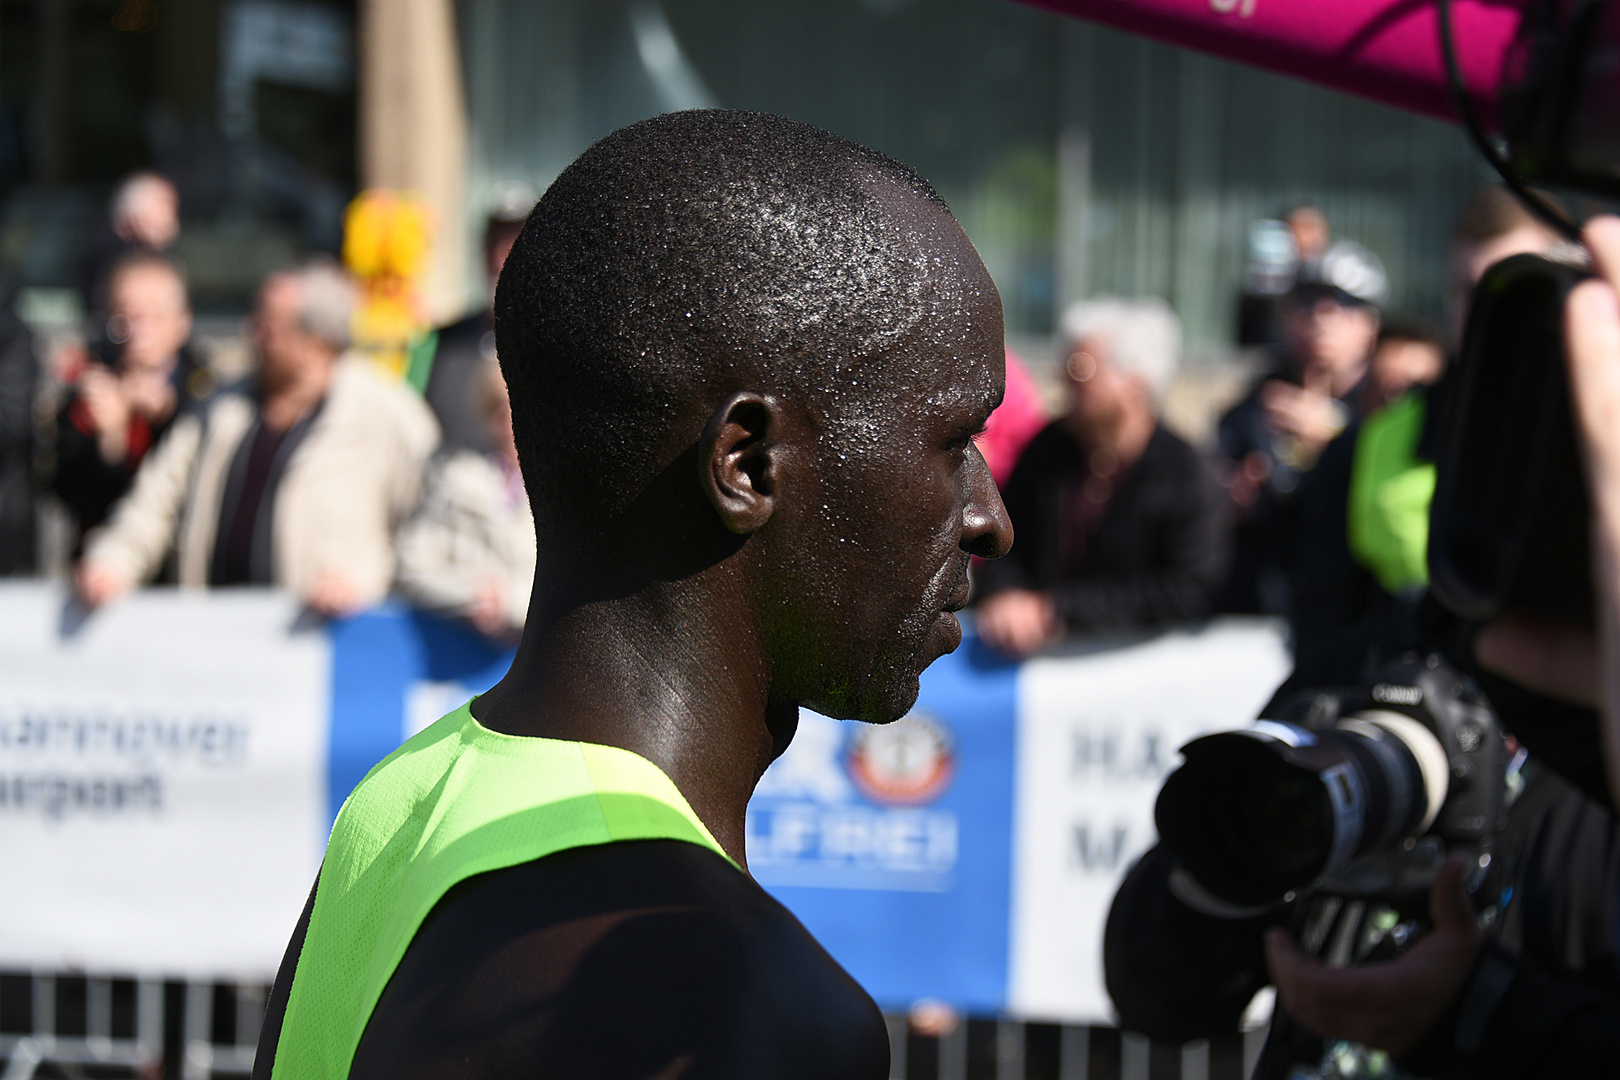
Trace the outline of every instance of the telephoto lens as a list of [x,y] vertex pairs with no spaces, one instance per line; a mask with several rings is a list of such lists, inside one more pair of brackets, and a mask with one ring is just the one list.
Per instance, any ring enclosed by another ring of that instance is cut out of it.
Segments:
[[1421,662],[1403,662],[1370,688],[1307,692],[1279,711],[1283,718],[1259,720],[1250,728],[1203,736],[1181,748],[1185,763],[1165,781],[1154,812],[1160,836],[1207,910],[1237,915],[1273,908],[1329,881],[1348,892],[1376,894],[1421,883],[1425,882],[1445,856],[1439,845],[1415,842],[1429,833],[1484,850],[1501,817],[1504,758],[1500,728],[1481,699],[1437,656]]

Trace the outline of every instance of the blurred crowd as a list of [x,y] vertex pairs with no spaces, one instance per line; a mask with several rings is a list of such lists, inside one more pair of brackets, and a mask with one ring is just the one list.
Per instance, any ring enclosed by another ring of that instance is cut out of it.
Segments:
[[[0,574],[30,573],[36,566],[36,500],[49,492],[70,517],[74,587],[88,606],[107,604],[144,582],[211,588],[271,584],[295,591],[314,612],[338,616],[375,604],[391,593],[505,639],[521,628],[535,569],[535,540],[517,464],[489,306],[428,335],[427,367],[406,378],[351,348],[357,289],[342,265],[317,258],[265,280],[246,328],[255,363],[240,382],[222,381],[196,349],[184,270],[169,254],[181,229],[176,190],[160,175],[131,176],[113,197],[104,229],[87,242],[80,267],[88,343],[42,362],[7,297],[0,312]],[[1454,225],[1447,328],[1387,311],[1388,280],[1377,255],[1335,235],[1322,211],[1305,205],[1251,227],[1236,323],[1240,342],[1263,361],[1251,388],[1221,416],[1209,445],[1195,446],[1165,423],[1163,406],[1182,357],[1181,325],[1174,310],[1158,297],[1099,297],[1063,311],[1055,396],[1009,351],[1007,395],[980,440],[1018,535],[1010,557],[975,567],[976,620],[982,640],[1011,659],[1032,655],[1069,636],[1124,637],[1225,612],[1282,614],[1291,621],[1298,662],[1309,678],[1352,679],[1369,640],[1425,585],[1424,551],[1433,474],[1426,417],[1437,411],[1448,350],[1457,347],[1467,290],[1487,265],[1509,253],[1547,249],[1556,239],[1500,189],[1482,189]],[[534,196],[516,191],[490,214],[483,244],[491,289]],[[41,440],[36,402],[54,413]]]
[[[1071,635],[1120,637],[1222,613],[1263,613],[1288,617],[1296,654],[1296,677],[1317,684],[1356,682],[1402,618],[1412,618],[1425,585],[1428,506],[1434,488],[1432,417],[1441,411],[1447,355],[1459,345],[1468,290],[1490,264],[1512,253],[1546,251],[1559,240],[1501,188],[1480,189],[1461,210],[1453,228],[1446,328],[1386,308],[1390,285],[1379,257],[1353,241],[1335,238],[1322,211],[1306,205],[1252,227],[1237,320],[1240,338],[1262,361],[1249,390],[1220,416],[1211,445],[1196,448],[1164,424],[1162,404],[1181,355],[1180,324],[1173,310],[1158,298],[1102,298],[1073,305],[1061,319],[1064,414],[1033,430],[1016,450],[1001,489],[1017,534],[1013,552],[976,573],[978,626],[983,641],[1012,658],[1029,656]],[[1023,376],[1009,356],[1008,403]],[[986,437],[1000,438],[998,412]],[[1010,452],[998,443],[992,467]]]
[[[168,582],[190,587],[278,586],[295,592],[312,611],[326,615],[351,614],[396,593],[418,606],[467,621],[492,639],[510,639],[521,626],[534,573],[535,544],[487,309],[431,334],[422,391],[353,347],[357,294],[352,276],[336,260],[316,258],[272,274],[262,284],[245,330],[254,361],[241,379],[227,382],[198,354],[184,269],[170,254],[181,227],[174,187],[161,176],[143,172],[126,180],[111,201],[106,229],[86,243],[80,284],[88,326],[85,347],[61,347],[44,360],[8,295],[0,312],[0,574],[27,574],[36,570],[39,502],[54,496],[70,521],[70,555],[76,594],[90,607],[108,604],[143,583]],[[485,236],[491,284],[529,208],[498,206]],[[40,424],[40,402],[52,415]]]

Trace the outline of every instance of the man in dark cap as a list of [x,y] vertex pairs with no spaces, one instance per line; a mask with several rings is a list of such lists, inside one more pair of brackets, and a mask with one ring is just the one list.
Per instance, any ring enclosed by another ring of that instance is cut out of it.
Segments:
[[1231,496],[1236,524],[1231,574],[1215,606],[1224,611],[1282,613],[1288,610],[1287,575],[1297,521],[1299,486],[1328,444],[1355,418],[1355,392],[1365,377],[1379,326],[1379,307],[1387,295],[1387,279],[1378,257],[1350,241],[1339,241],[1293,287],[1285,300],[1284,341],[1273,368],[1257,381],[1252,391],[1220,420],[1217,451],[1223,480]]
[[529,616],[513,668],[493,690],[437,722],[375,768],[345,804],[271,999],[256,1066],[258,1077],[887,1077],[886,1029],[873,1002],[746,872],[743,815],[756,780],[792,738],[801,705],[838,718],[888,723],[911,708],[922,669],[958,644],[970,556],[999,557],[1012,531],[974,437],[1002,395],[1004,344],[999,297],[972,245],[928,183],[897,162],[813,128],[765,115],[711,111],[668,114],[610,134],[564,171],[533,211],[499,280],[495,324],[520,459],[537,526],[539,562]]

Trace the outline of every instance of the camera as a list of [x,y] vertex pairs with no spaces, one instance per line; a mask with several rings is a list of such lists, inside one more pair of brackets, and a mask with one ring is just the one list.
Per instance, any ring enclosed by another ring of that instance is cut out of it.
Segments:
[[1449,854],[1465,852],[1482,871],[1490,862],[1492,842],[1505,823],[1507,756],[1502,726],[1476,685],[1437,654],[1403,656],[1368,687],[1305,690],[1280,700],[1253,727],[1199,737],[1180,749],[1185,761],[1163,784],[1154,812],[1161,841],[1179,863],[1182,897],[1207,913],[1241,917],[1276,909],[1310,892],[1411,903],[1423,911],[1426,891]]

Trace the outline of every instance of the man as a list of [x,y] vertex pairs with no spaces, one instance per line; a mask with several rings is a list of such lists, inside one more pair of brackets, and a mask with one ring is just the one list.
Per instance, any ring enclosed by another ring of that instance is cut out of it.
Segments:
[[1315,206],[1303,204],[1291,208],[1281,219],[1262,219],[1251,223],[1247,231],[1245,268],[1238,308],[1238,345],[1275,347],[1283,343],[1283,325],[1286,320],[1286,296],[1301,281],[1319,278],[1322,263],[1331,249],[1331,227],[1325,214]]
[[[1292,560],[1290,622],[1294,635],[1295,667],[1290,686],[1346,685],[1366,678],[1405,650],[1428,648],[1424,594],[1427,583],[1428,508],[1434,488],[1434,457],[1445,386],[1438,382],[1445,366],[1441,342],[1432,327],[1395,319],[1382,328],[1357,399],[1363,417],[1330,444],[1299,492],[1297,539]],[[1515,254],[1550,251],[1560,240],[1500,185],[1478,188],[1458,215],[1451,237],[1447,319],[1454,347],[1459,346],[1469,296],[1475,282],[1492,263]]]
[[1180,345],[1180,322],[1163,301],[1106,299],[1073,305],[1064,315],[1071,411],[1042,430],[1024,451],[1003,493],[1021,544],[1008,559],[981,567],[976,623],[982,641],[1011,658],[1023,658],[1068,634],[1134,633],[1202,616],[1226,569],[1226,515],[1220,490],[1198,453],[1159,423],[1159,403],[1174,370]]
[[179,414],[207,399],[215,388],[211,375],[196,362],[189,345],[193,319],[183,277],[177,265],[157,254],[135,253],[114,267],[108,285],[109,312],[106,356],[87,365],[58,412],[54,490],[75,518],[74,556],[81,555],[86,534],[104,522],[113,505],[127,492],[142,461]]
[[498,449],[489,439],[482,404],[485,369],[495,359],[493,305],[495,285],[505,261],[535,200],[533,189],[519,182],[501,186],[485,224],[483,251],[489,291],[487,304],[475,313],[435,331],[430,367],[423,382],[424,396],[440,422],[445,451],[470,450],[481,453]]
[[270,277],[261,291],[252,326],[260,366],[251,387],[218,396],[203,413],[182,417],[140,468],[128,497],[116,508],[107,528],[91,537],[76,576],[80,597],[91,607],[113,600],[153,574],[173,544],[181,586],[276,585],[296,591],[317,614],[344,614],[382,599],[393,579],[393,531],[416,504],[424,465],[437,442],[437,427],[425,406],[404,387],[383,381],[358,360],[342,359],[353,305],[353,290],[343,272],[330,263],[318,262]]
[[974,437],[1002,395],[1004,345],[998,293],[969,241],[928,184],[901,164],[807,126],[765,115],[709,111],[662,115],[607,136],[561,174],[533,212],[500,279],[495,315],[516,440],[540,540],[535,591],[515,664],[494,690],[437,722],[372,771],[346,804],[270,1000],[255,1076],[886,1077],[886,1030],[872,1001],[745,872],[744,813],[756,780],[792,738],[800,707],[881,724],[907,712],[926,665],[958,644],[970,556],[999,557],[1012,532]]
[[1282,613],[1288,609],[1287,576],[1297,522],[1297,491],[1327,444],[1355,419],[1354,395],[1365,374],[1379,326],[1379,307],[1388,288],[1382,265],[1371,253],[1348,241],[1330,246],[1310,277],[1302,279],[1288,294],[1284,349],[1276,366],[1220,422],[1218,436],[1223,475],[1237,518],[1232,571],[1217,605],[1225,611]]

